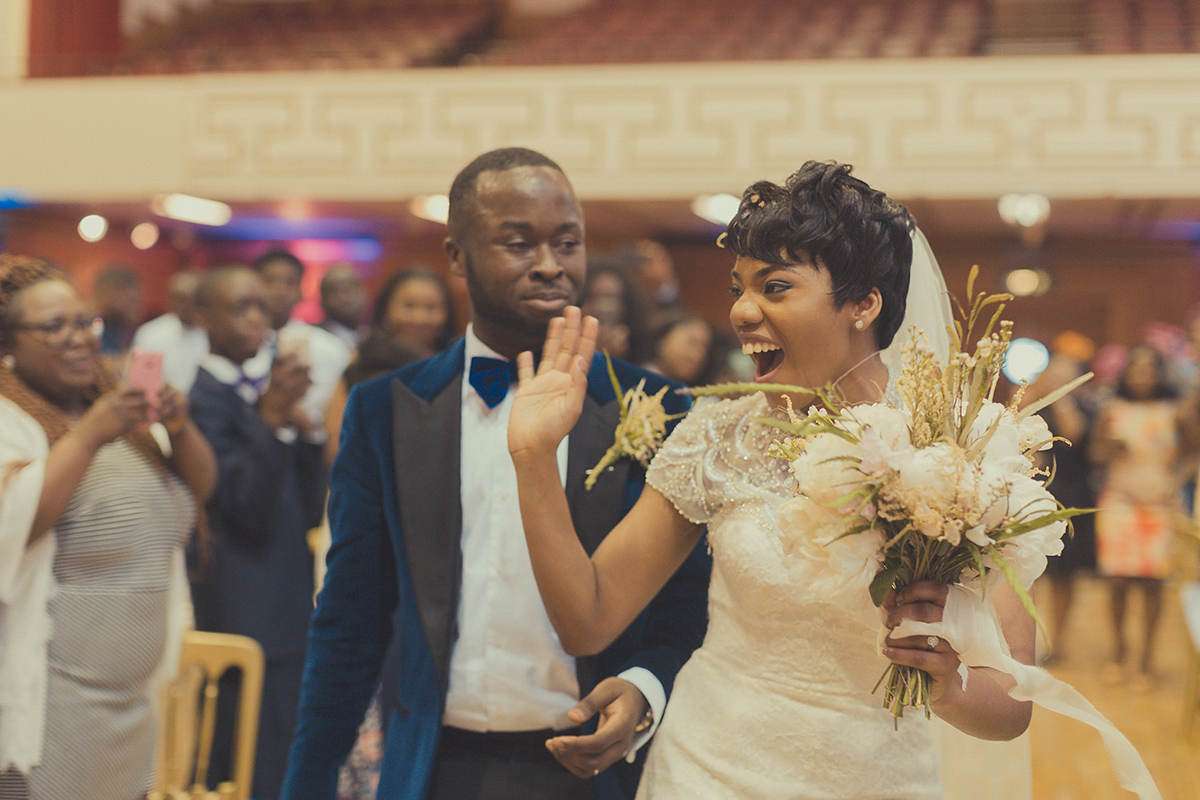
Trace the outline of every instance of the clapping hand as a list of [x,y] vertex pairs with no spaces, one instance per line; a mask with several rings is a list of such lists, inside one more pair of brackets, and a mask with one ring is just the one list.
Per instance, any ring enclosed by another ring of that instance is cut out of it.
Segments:
[[519,384],[510,417],[508,435],[510,452],[515,455],[522,452],[553,452],[575,424],[581,412],[587,387],[587,375],[594,354],[599,322],[592,316],[582,317],[579,307],[567,306],[562,317],[552,320],[548,329],[541,361],[535,372],[532,352],[522,352],[517,359]]
[[309,373],[309,366],[293,353],[277,355],[272,365],[269,386],[259,398],[258,409],[265,422],[273,428],[278,429],[290,426],[302,427],[307,419],[299,405],[312,383]]
[[[930,675],[930,703],[936,703],[950,687],[959,685],[958,671],[960,664],[958,655],[943,638],[922,634],[894,639],[889,635],[885,641],[884,655],[894,663],[921,669]],[[947,585],[934,581],[921,581],[899,590],[894,590],[885,597],[883,607],[887,614],[885,625],[892,631],[905,619],[934,623],[942,620],[949,589]]]

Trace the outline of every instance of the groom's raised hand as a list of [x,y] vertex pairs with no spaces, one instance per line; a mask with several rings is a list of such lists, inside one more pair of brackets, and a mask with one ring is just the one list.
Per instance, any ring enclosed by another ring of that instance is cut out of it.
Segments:
[[646,716],[649,705],[639,689],[630,682],[618,677],[611,677],[602,681],[569,712],[568,717],[579,725],[599,713],[598,726],[595,733],[581,736],[560,736],[547,740],[546,744],[551,753],[574,774],[583,778],[591,778],[624,756],[632,746],[639,725]]

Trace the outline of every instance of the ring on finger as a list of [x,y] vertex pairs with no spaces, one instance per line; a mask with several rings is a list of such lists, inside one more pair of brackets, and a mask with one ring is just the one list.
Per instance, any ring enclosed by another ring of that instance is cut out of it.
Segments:
[[939,642],[940,641],[938,637],[930,635],[926,640],[926,646],[929,651],[935,650]]

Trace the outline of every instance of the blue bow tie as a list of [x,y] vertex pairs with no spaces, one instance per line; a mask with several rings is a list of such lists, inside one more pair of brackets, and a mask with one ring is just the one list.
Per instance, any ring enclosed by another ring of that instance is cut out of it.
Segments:
[[468,381],[489,408],[495,408],[505,397],[511,384],[517,380],[516,362],[482,356],[476,356],[471,359]]

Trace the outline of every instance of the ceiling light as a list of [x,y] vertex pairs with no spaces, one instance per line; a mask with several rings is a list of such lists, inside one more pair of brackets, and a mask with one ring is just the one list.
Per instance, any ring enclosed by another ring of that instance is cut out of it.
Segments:
[[1034,193],[1009,193],[1001,197],[998,202],[998,212],[1002,219],[1010,225],[1025,227],[1033,227],[1045,222],[1050,212],[1050,202],[1045,195]]
[[158,241],[160,234],[158,226],[152,222],[142,222],[134,227],[130,234],[130,238],[133,245],[140,250],[146,250],[154,246]]
[[699,195],[692,201],[691,208],[696,215],[715,224],[727,226],[737,213],[741,202],[739,197],[725,193],[708,195]]
[[1040,296],[1045,294],[1052,285],[1052,278],[1046,270],[1040,269],[1020,268],[1009,271],[1004,278],[1004,285],[1006,290],[1017,297]]
[[411,213],[420,218],[444,224],[448,222],[449,200],[445,194],[435,194],[437,195],[419,196],[410,201],[409,208]]
[[85,241],[92,242],[97,242],[104,238],[108,229],[108,221],[102,216],[95,214],[91,214],[82,218],[78,225],[78,233]]
[[182,221],[211,226],[223,226],[232,218],[232,210],[226,203],[182,194],[167,194],[154,197],[152,204],[153,211],[158,215]]

